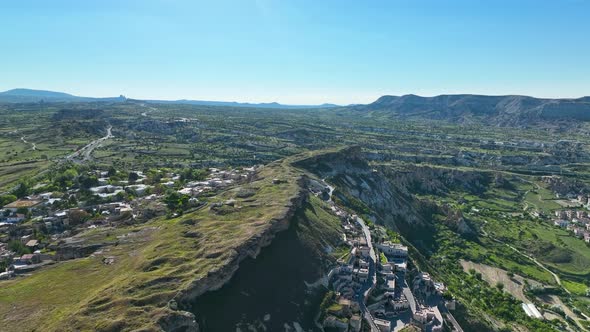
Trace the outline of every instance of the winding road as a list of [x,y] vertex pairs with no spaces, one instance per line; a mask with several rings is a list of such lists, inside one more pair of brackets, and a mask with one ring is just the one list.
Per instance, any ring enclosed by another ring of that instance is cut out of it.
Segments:
[[[532,261],[544,270],[550,273],[553,277],[558,285],[564,289],[568,294],[572,293],[563,286],[561,280],[558,275],[541,263],[534,257],[531,256],[524,253],[520,250],[513,246],[505,242],[491,236],[482,228],[481,230],[483,235],[487,237],[493,241],[504,245],[508,247],[520,255]],[[487,221],[484,220],[484,223],[487,224]]]
[[140,116],[147,117],[148,112],[156,111],[159,109],[149,106],[148,106],[144,103],[139,103],[138,105],[142,107],[146,108],[150,111],[140,113],[142,114]]
[[30,144],[32,145],[31,150],[36,150],[37,148],[36,149],[36,144],[31,142],[28,142],[25,138],[25,136],[21,136],[21,141],[26,144]]
[[[483,228],[481,230],[483,235],[495,242],[505,245],[518,254],[530,260],[544,270],[551,274],[558,285],[569,295],[571,295],[571,293],[568,289],[563,286],[560,277],[536,259],[536,258],[524,253],[520,250],[513,246],[505,242],[490,236]],[[587,331],[575,316],[571,317],[575,321],[576,325],[584,331]],[[590,317],[582,313],[580,314],[588,321],[590,321]],[[487,224],[487,220],[483,222]]]

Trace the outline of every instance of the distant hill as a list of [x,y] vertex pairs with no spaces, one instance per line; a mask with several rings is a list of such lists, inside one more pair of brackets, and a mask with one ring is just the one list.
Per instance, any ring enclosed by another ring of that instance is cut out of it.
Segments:
[[351,111],[363,116],[380,116],[395,117],[405,119],[428,119],[464,123],[477,122],[485,124],[504,126],[519,126],[554,120],[567,120],[590,121],[590,96],[577,99],[543,99],[517,95],[499,96],[471,95],[443,95],[432,97],[423,97],[414,95],[394,96],[383,96],[371,104],[354,106],[343,110]]
[[184,100],[176,100],[172,101],[166,100],[148,100],[145,102],[156,104],[181,104],[196,105],[215,106],[238,107],[268,108],[279,109],[288,109],[321,108],[327,108],[342,107],[338,105],[325,103],[320,105],[290,105],[280,104],[275,102],[269,103],[247,103],[233,102],[215,101],[193,100]]
[[[0,102],[11,103],[24,103],[45,101],[46,102],[91,102],[95,101],[114,102],[122,102],[128,100],[124,96],[101,98],[75,96],[67,93],[42,90],[24,89],[20,88],[9,90],[4,92],[0,92]],[[274,102],[272,103],[244,103],[234,102],[214,101],[184,100],[147,100],[143,102],[158,104],[182,104],[195,105],[216,106],[239,107],[272,108],[286,109],[305,108],[322,108],[341,107],[333,104],[309,105],[285,105]]]
[[75,96],[67,93],[50,91],[18,88],[2,92],[0,92],[0,102],[11,103],[25,103],[45,101],[46,102],[90,102],[94,101],[113,102],[121,102],[126,100],[125,96],[103,98],[83,97]]
[[[506,126],[521,126],[534,125],[542,122],[548,124],[561,121],[590,121],[590,97],[584,97],[576,99],[546,99],[515,95],[495,96],[462,94],[454,95],[441,95],[433,97],[423,97],[411,94],[400,96],[383,96],[374,102],[366,105],[358,105],[340,106],[332,104],[310,105],[285,105],[274,102],[270,103],[248,103],[217,101],[191,100],[138,100],[136,101],[157,104],[179,104],[213,106],[230,107],[245,107],[275,109],[306,109],[319,108],[328,109],[333,108],[335,112],[367,117],[383,117],[405,119],[412,119],[441,120],[458,123],[478,123],[487,125]],[[128,100],[125,96],[104,98],[82,97],[60,92],[26,89],[14,89],[0,93],[0,102],[10,103],[49,102],[124,102]]]

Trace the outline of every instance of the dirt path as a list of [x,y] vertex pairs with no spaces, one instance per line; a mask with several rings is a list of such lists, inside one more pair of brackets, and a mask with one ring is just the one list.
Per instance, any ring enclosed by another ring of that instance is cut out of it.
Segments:
[[31,142],[28,142],[25,138],[25,136],[21,136],[21,141],[26,144],[31,144],[31,150],[36,150],[37,148],[36,149],[36,144]]
[[[511,249],[518,254],[532,261],[541,268],[551,274],[558,285],[562,288],[569,294],[571,294],[569,290],[562,286],[561,280],[559,276],[552,271],[543,264],[539,262],[536,258],[531,256],[524,253],[520,250],[511,245],[493,237],[488,234],[482,227],[481,229],[482,235],[483,235],[496,242],[505,245]],[[487,221],[484,220],[484,223],[487,224]]]

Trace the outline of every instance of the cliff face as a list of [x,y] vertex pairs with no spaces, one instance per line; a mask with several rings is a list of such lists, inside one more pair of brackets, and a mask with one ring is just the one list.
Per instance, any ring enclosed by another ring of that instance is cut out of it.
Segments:
[[[377,214],[379,219],[383,221],[387,226],[397,229],[404,223],[418,228],[428,226],[427,221],[423,218],[423,214],[420,210],[420,204],[413,196],[407,193],[399,186],[393,182],[380,170],[371,168],[363,158],[360,147],[351,147],[336,152],[320,155],[301,161],[298,165],[311,171],[323,178],[327,178],[335,184],[337,189],[336,196],[346,203],[355,205],[352,200],[360,201]],[[361,213],[364,211],[356,211]]]
[[373,167],[366,162],[364,154],[359,147],[351,147],[334,152],[316,156],[301,161],[298,165],[313,172],[335,184],[335,197],[354,210],[392,229],[400,232],[409,240],[418,245],[432,242],[432,237],[436,232],[433,218],[435,214],[447,216],[444,221],[448,227],[462,235],[468,236],[474,232],[468,221],[450,206],[440,206],[432,201],[418,198],[416,194],[431,195],[442,195],[455,190],[465,191],[477,195],[484,192],[492,179],[489,174],[413,166],[402,170],[383,167]]
[[217,290],[230,280],[239,267],[240,262],[247,258],[256,258],[262,249],[270,244],[275,237],[277,233],[288,229],[290,220],[301,205],[305,197],[302,183],[301,190],[298,195],[291,199],[287,209],[279,217],[272,219],[264,232],[255,235],[248,241],[244,243],[232,251],[231,257],[223,267],[216,270],[210,271],[206,277],[196,280],[192,283],[190,288],[183,292],[179,298],[179,302],[182,304],[193,300],[197,297],[208,291]]
[[[239,268],[241,262],[248,258],[256,258],[264,247],[270,245],[277,234],[288,229],[291,221],[297,210],[303,204],[305,197],[305,179],[299,180],[300,188],[299,192],[291,198],[282,213],[268,222],[268,225],[263,232],[256,234],[247,241],[234,248],[226,262],[219,268],[209,271],[206,276],[195,280],[191,283],[189,287],[179,293],[175,300],[171,301],[171,307],[179,307],[183,309],[190,307],[191,303],[198,297],[207,292],[217,290],[229,282]],[[180,310],[165,316],[159,320],[160,327],[165,331],[172,332],[177,331],[198,332],[199,328],[194,315],[188,311]]]
[[315,328],[314,321],[323,292],[321,288],[313,289],[308,286],[326,274],[336,261],[336,256],[331,254],[331,250],[338,247],[342,242],[342,231],[340,218],[332,213],[330,206],[317,197],[306,193],[306,198],[293,217],[289,219],[288,229],[278,232],[268,247],[263,248],[255,259],[247,258],[240,262],[240,266],[229,282],[219,289],[201,295],[193,301],[190,311],[194,313],[201,328],[206,331],[233,331],[237,330],[278,331],[286,330],[286,325],[294,327],[294,322],[307,331]]

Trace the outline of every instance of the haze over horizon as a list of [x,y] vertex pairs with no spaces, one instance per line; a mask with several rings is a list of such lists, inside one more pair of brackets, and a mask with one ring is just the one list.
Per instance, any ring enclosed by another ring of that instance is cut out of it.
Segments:
[[185,99],[248,102],[278,102],[284,104],[341,104],[370,103],[382,95],[415,94],[425,96],[445,94],[528,95],[536,97],[573,98],[590,95],[590,45],[587,34],[590,24],[585,16],[590,10],[589,1],[498,1],[492,4],[480,4],[459,0],[442,3],[434,1],[399,1],[364,3],[259,0],[206,2],[178,1],[117,1],[85,2],[58,0],[50,3],[39,1],[5,1],[0,4],[0,19],[11,28],[0,31],[5,52],[0,53],[1,90],[27,88],[67,92],[78,96],[111,97],[121,94],[138,99]]

